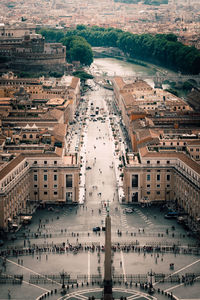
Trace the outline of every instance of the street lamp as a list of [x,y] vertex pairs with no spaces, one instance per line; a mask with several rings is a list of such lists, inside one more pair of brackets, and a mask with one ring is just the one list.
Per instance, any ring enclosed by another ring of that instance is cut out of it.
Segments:
[[62,282],[62,288],[64,291],[65,288],[65,284],[64,282],[65,276],[68,274],[64,272],[64,269],[60,274]]
[[152,272],[152,269],[151,272],[148,272],[149,280],[148,292],[149,294],[153,294],[155,291],[154,287],[153,286],[153,276],[155,279],[155,273]]

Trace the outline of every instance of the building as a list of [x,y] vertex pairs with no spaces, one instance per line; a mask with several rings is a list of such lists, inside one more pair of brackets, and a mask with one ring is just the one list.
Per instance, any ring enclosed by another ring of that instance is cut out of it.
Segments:
[[[153,203],[167,204],[187,214],[189,226],[199,230],[200,226],[200,165],[198,164],[199,156],[199,130],[200,118],[199,114],[194,113],[190,106],[182,100],[159,89],[152,90],[146,83],[140,82],[136,82],[127,84],[119,77],[114,79],[115,102],[121,112],[122,119],[125,125],[131,141],[132,148],[132,152],[127,152],[123,155],[123,183],[125,196],[123,200],[126,203],[146,205]],[[154,102],[154,106],[149,104]]]
[[6,231],[14,226],[18,226],[20,222],[20,216],[31,212],[30,208],[34,206],[49,204],[69,204],[78,203],[79,199],[79,174],[80,172],[79,159],[77,155],[63,155],[63,149],[58,148],[54,153],[46,152],[48,153],[38,154],[24,153],[17,156],[10,161],[1,165],[0,176],[0,228]]
[[0,29],[0,67],[4,70],[8,69],[22,71],[49,71],[51,70],[63,72],[66,66],[66,47],[59,43],[45,43],[44,38],[40,34],[36,34],[35,30],[35,26],[30,24],[18,23],[20,24],[1,24]]

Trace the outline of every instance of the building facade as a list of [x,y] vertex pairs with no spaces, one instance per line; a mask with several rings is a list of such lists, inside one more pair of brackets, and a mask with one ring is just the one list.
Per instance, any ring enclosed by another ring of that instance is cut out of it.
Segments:
[[60,155],[53,153],[35,154],[25,153],[18,156],[3,166],[0,172],[0,228],[6,231],[14,225],[19,225],[20,221],[20,215],[29,213],[30,206],[35,206],[49,204],[69,204],[78,203],[79,199],[79,185],[80,169],[77,155],[64,156],[61,152]]
[[29,25],[21,23],[17,25],[1,24],[0,29],[0,67],[14,70],[12,69],[23,71],[49,71],[53,69],[55,71],[64,71],[66,66],[66,47],[59,43],[45,43],[44,38],[39,34],[35,34],[35,26],[30,24]]
[[199,164],[182,153],[173,153],[169,152],[161,153],[142,151],[139,152],[139,156],[128,158],[124,167],[124,181],[123,179],[125,196],[124,203],[135,204],[149,205],[153,203],[167,204],[181,211],[183,211],[188,215],[191,225],[195,227],[200,225],[200,166]]

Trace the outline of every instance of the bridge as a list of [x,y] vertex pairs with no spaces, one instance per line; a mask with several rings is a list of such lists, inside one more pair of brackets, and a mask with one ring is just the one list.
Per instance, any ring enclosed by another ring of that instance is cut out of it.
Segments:
[[[174,75],[166,73],[163,73],[157,72],[156,75],[151,75],[153,76],[143,74],[142,76],[140,73],[139,73],[133,76],[123,76],[124,80],[127,81],[143,80],[147,80],[149,79],[153,81],[154,83],[154,88],[162,88],[162,86],[164,83],[171,82],[175,82],[176,84],[177,85],[185,82],[189,80],[193,80],[197,86],[200,86],[200,74],[198,75],[181,75],[183,74]],[[115,76],[110,76],[106,74],[98,76],[95,76],[96,81],[97,80],[113,80]]]

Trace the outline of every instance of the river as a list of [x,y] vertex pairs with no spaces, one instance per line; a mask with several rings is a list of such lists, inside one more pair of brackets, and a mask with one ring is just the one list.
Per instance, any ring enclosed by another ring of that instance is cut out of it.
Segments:
[[[138,64],[136,64],[113,58],[96,58],[90,67],[90,72],[95,76],[102,76],[102,75],[127,77],[128,76],[136,76],[140,77],[151,76],[155,76],[158,71],[162,72],[163,73],[175,73],[163,68],[155,66],[156,65],[147,64],[147,66],[143,66]],[[154,87],[153,77],[152,79],[146,79],[144,80],[148,83],[153,87]],[[164,89],[169,87],[170,86],[166,84],[162,86]]]

